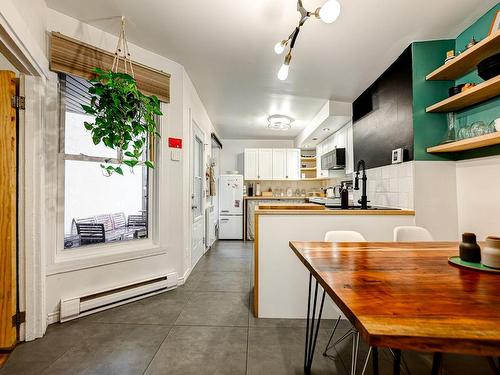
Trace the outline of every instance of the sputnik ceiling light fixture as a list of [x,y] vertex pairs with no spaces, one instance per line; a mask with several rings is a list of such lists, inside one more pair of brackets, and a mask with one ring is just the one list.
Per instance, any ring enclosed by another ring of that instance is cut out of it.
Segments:
[[296,40],[301,28],[308,19],[312,16],[320,19],[327,24],[333,23],[337,19],[340,14],[340,3],[336,0],[329,0],[321,7],[317,8],[314,12],[310,12],[305,9],[302,3],[302,0],[297,0],[297,10],[300,14],[301,17],[298,25],[286,40],[277,43],[274,48],[275,53],[279,55],[283,53],[288,45],[289,46],[289,50],[284,59],[284,63],[279,70],[277,77],[281,80],[286,80],[288,76],[290,62],[292,57],[291,52],[295,45]]

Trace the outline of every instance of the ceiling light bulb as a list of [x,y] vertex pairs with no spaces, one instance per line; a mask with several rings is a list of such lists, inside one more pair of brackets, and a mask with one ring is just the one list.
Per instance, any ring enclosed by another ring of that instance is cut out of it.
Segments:
[[337,0],[329,0],[320,8],[319,13],[319,18],[324,22],[328,24],[332,23],[339,17],[340,13],[340,5]]
[[279,55],[283,53],[285,49],[286,43],[285,41],[280,41],[282,42],[278,42],[274,47],[274,49],[275,53]]
[[279,70],[278,75],[277,74],[278,79],[283,81],[287,79],[289,72],[289,65],[288,65],[284,63]]
[[287,79],[289,71],[289,66],[291,59],[291,53],[289,52],[285,57],[284,63],[283,64],[279,70],[278,74],[277,76],[279,80],[283,80],[282,81]]

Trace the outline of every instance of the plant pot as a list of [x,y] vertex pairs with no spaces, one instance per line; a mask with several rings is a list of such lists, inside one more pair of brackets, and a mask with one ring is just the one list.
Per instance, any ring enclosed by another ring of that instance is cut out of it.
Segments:
[[498,237],[490,236],[486,238],[486,244],[481,250],[481,263],[486,266],[493,268],[500,269],[500,238]]

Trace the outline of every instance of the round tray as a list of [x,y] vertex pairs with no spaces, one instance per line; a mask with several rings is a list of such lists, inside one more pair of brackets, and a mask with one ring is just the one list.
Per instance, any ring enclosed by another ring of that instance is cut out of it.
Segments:
[[464,268],[471,269],[484,272],[495,273],[499,273],[500,275],[500,269],[497,269],[485,266],[483,264],[479,263],[474,263],[461,260],[459,256],[453,256],[448,258],[448,262],[459,267]]

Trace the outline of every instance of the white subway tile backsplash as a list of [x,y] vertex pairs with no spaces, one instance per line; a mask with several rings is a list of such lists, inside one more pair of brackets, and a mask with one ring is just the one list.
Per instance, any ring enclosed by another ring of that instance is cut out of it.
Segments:
[[[413,162],[405,162],[407,163],[396,164],[367,170],[367,194],[371,205],[380,206],[388,206],[402,208],[414,208],[413,197]],[[361,195],[361,189],[353,193],[354,200],[357,201]]]

